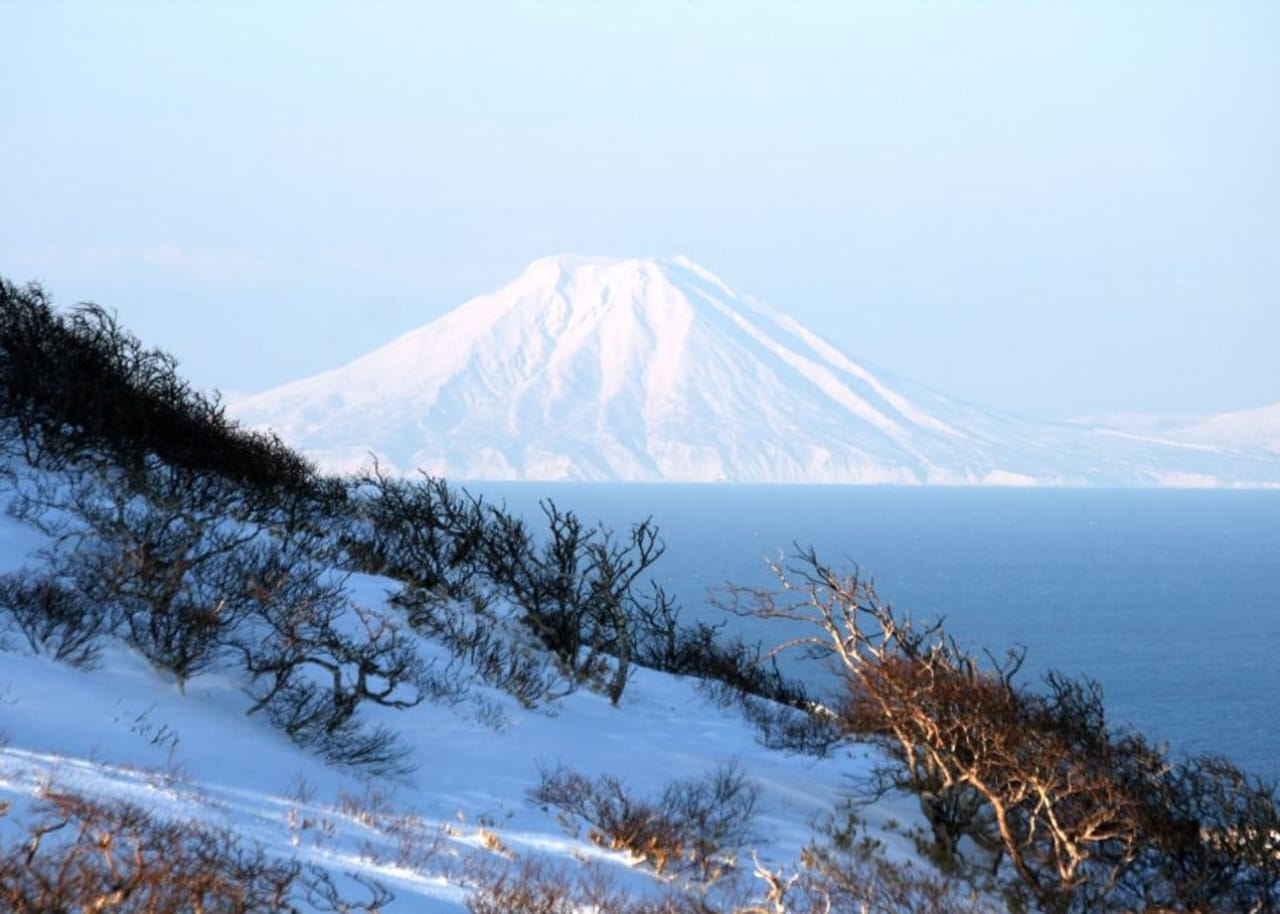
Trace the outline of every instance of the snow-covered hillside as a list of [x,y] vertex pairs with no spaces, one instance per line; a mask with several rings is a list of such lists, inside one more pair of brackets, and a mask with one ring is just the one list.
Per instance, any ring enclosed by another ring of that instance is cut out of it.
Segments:
[[[353,877],[376,881],[396,895],[384,914],[456,914],[484,868],[534,862],[578,873],[585,861],[632,897],[652,895],[678,884],[624,851],[610,851],[565,827],[561,814],[530,799],[543,770],[564,764],[590,777],[615,775],[639,796],[653,796],[674,779],[697,777],[734,762],[759,796],[740,864],[746,884],[754,883],[752,852],[767,866],[795,865],[800,848],[814,839],[814,824],[838,810],[849,789],[849,777],[870,764],[860,748],[819,759],[764,750],[739,712],[719,706],[692,681],[638,668],[619,707],[585,688],[536,709],[522,708],[510,695],[474,680],[455,701],[429,701],[405,711],[378,709],[369,715],[395,728],[415,770],[407,776],[370,778],[325,764],[257,716],[245,716],[251,701],[233,677],[218,672],[196,676],[181,693],[168,677],[121,643],[108,646],[97,669],[81,670],[23,650],[19,635],[6,631],[0,657],[0,807],[13,806],[0,820],[0,847],[16,839],[32,818],[31,805],[48,790],[136,804],[164,819],[227,829],[247,847],[263,847],[271,857],[319,866],[353,902],[371,897]],[[868,833],[883,842],[887,859],[901,863],[917,857],[906,829],[919,824],[913,803],[902,799],[860,812]],[[17,569],[42,540],[34,531],[0,515],[0,570]],[[397,583],[360,575],[349,582],[353,599],[380,607]],[[443,664],[450,660],[440,646],[424,641],[420,649]]]
[[1280,485],[1280,460],[1272,453],[1166,441],[1066,423],[1030,422],[974,407],[868,370],[786,315],[729,287],[724,281],[687,259],[623,259],[562,256],[537,260],[513,283],[476,299],[346,366],[238,401],[231,412],[248,425],[271,428],[330,470],[351,470],[368,462],[370,454],[403,473],[419,468],[454,479],[793,482],[1019,485]]
[[[0,910],[23,914],[76,910],[160,914],[221,910],[255,914],[376,914],[393,911],[492,914],[978,914],[1012,910],[1133,910],[1133,899],[1176,899],[1150,910],[1274,910],[1280,897],[1274,792],[1219,759],[1178,761],[1126,731],[1108,731],[1100,694],[1087,683],[1047,676],[1043,695],[1011,684],[1019,655],[989,671],[959,646],[893,612],[861,577],[846,577],[801,549],[775,595],[749,588],[725,595],[757,620],[802,623],[849,676],[820,706],[711,628],[686,628],[635,586],[656,551],[643,523],[622,542],[549,508],[541,545],[500,509],[450,497],[434,480],[295,481],[295,491],[255,488],[149,456],[128,466],[88,450],[67,462],[15,434],[0,480],[9,513],[0,516]],[[200,905],[191,898],[228,897],[251,885],[259,902]],[[1258,837],[1258,842],[1200,842],[1198,834]],[[1051,870],[1067,851],[1085,868]],[[253,443],[218,428],[225,448]]]

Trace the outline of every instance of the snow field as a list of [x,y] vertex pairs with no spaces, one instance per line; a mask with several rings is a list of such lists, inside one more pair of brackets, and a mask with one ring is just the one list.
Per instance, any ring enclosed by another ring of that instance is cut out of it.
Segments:
[[[698,777],[733,759],[760,793],[750,843],[739,855],[739,865],[751,873],[753,852],[769,867],[795,865],[800,849],[815,838],[814,825],[835,810],[850,789],[849,777],[872,763],[867,753],[851,749],[821,760],[764,750],[736,711],[718,707],[692,680],[637,668],[619,707],[584,689],[528,711],[503,692],[474,681],[457,703],[423,703],[407,710],[372,708],[361,712],[363,721],[390,725],[410,751],[415,770],[405,777],[373,779],[328,766],[272,728],[261,715],[244,715],[251,702],[236,679],[221,673],[198,674],[181,695],[170,679],[122,644],[109,644],[97,670],[79,670],[21,651],[17,639],[7,636],[0,658],[0,796],[14,802],[0,829],[8,840],[29,817],[29,803],[45,786],[138,804],[165,818],[201,820],[278,856],[324,867],[360,895],[347,874],[380,881],[397,895],[387,912],[455,912],[463,910],[470,870],[478,863],[535,860],[575,867],[588,860],[630,893],[656,892],[671,882],[626,852],[607,851],[565,829],[555,809],[543,809],[528,797],[544,769],[563,764],[590,777],[615,775],[639,797],[656,797],[671,779]],[[865,809],[862,817],[892,859],[913,859],[913,844],[901,832],[917,821],[910,800]],[[8,517],[0,521],[1,567],[16,568],[37,540]],[[354,575],[350,595],[361,605],[383,607],[395,581]],[[440,645],[422,641],[423,656],[447,660]]]

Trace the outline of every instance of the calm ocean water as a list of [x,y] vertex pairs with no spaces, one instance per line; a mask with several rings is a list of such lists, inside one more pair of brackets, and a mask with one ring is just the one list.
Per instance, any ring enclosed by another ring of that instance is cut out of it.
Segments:
[[[1280,492],[1113,490],[1038,490],[578,484],[471,484],[467,488],[522,513],[537,512],[537,498],[549,496],[589,521],[602,520],[618,528],[652,514],[669,548],[653,571],[691,617],[714,617],[707,592],[727,582],[764,586],[772,581],[764,562],[795,542],[813,545],[828,563],[855,562],[874,579],[881,597],[917,616],[945,616],[947,629],[969,647],[986,646],[998,654],[1014,643],[1027,646],[1026,676],[1050,669],[1091,676],[1102,684],[1113,723],[1128,723],[1181,751],[1221,753],[1260,775],[1280,777]],[[772,643],[777,633],[758,633]]]

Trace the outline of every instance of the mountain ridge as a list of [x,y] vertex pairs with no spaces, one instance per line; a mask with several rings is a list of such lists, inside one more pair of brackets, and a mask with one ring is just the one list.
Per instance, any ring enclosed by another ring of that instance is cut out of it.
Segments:
[[792,482],[988,485],[1280,485],[1280,462],[1260,453],[1189,449],[1187,444],[1156,439],[1137,440],[1100,428],[1023,420],[961,402],[863,366],[789,315],[734,288],[687,257],[619,258],[561,255],[535,260],[518,278],[338,368],[236,402],[232,412],[244,423],[272,428],[330,470],[353,470],[374,456],[396,472],[416,469],[457,479]]

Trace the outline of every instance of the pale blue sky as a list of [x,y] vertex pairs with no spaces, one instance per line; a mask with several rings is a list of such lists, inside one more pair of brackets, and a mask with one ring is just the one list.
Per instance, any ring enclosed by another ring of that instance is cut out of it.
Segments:
[[62,304],[89,298],[114,308],[142,338],[171,350],[199,386],[255,390],[337,365],[516,276],[530,259],[559,252],[640,255],[686,254],[744,290],[796,316],[858,358],[968,400],[1025,413],[1060,416],[1122,411],[1207,412],[1280,401],[1280,3],[885,3],[73,3],[0,0],[0,276],[42,280]]

